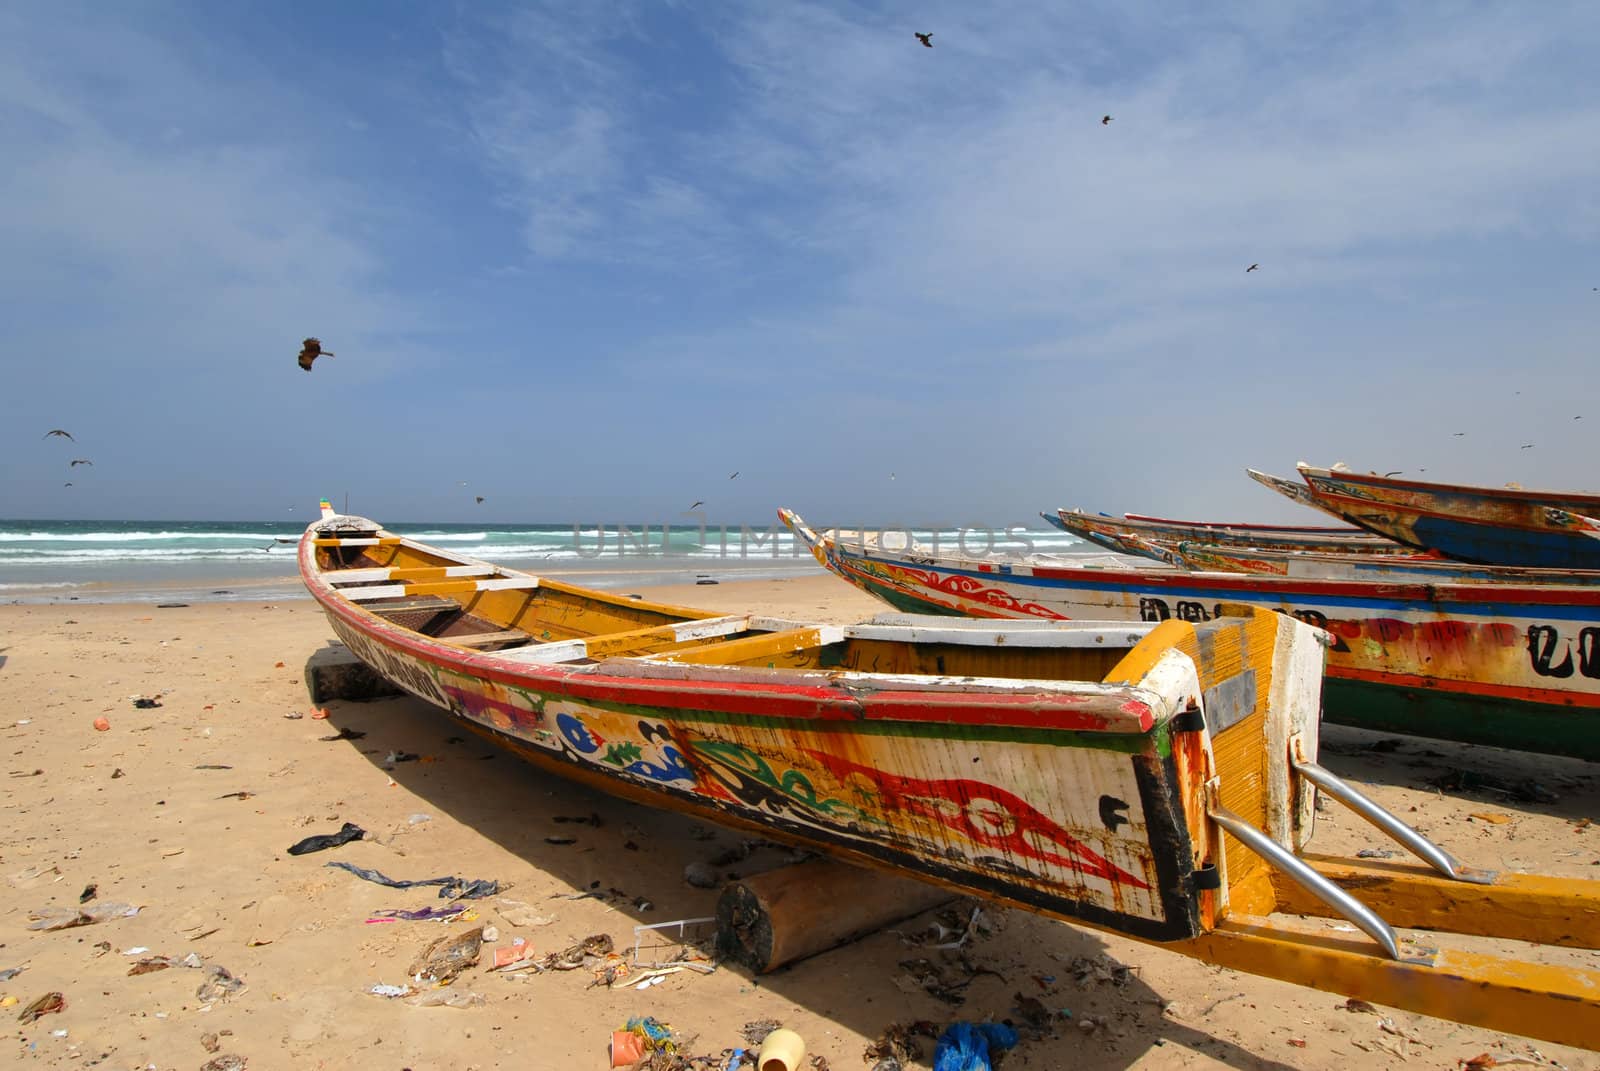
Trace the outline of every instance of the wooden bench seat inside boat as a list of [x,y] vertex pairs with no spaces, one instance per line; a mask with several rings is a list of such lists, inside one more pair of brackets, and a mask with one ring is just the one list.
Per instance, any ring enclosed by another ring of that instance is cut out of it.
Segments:
[[449,643],[476,649],[527,644],[531,642],[531,637],[525,632],[515,629],[503,630],[454,635],[441,634],[434,637]]
[[654,654],[651,661],[694,664],[799,669],[837,669],[846,671],[964,677],[1100,681],[1154,626],[1143,623],[1109,622],[1001,622],[918,615],[884,615],[870,623],[846,627],[805,627],[752,635],[680,651]]
[[372,603],[362,607],[381,616],[388,616],[398,613],[407,613],[423,610],[430,610],[434,612],[459,611],[461,606],[454,600],[436,596],[426,596],[406,597],[402,596],[391,602]]

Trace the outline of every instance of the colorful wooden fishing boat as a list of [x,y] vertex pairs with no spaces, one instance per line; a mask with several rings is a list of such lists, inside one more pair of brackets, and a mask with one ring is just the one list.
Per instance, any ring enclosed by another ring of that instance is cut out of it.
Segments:
[[1063,509],[1040,515],[1060,529],[1118,552],[1149,556],[1149,545],[1164,546],[1187,540],[1229,546],[1345,554],[1393,554],[1404,550],[1397,543],[1354,527],[1302,527],[1179,521],[1129,515],[1119,519],[1077,510]]
[[1209,620],[1225,605],[1242,603],[1291,614],[1332,633],[1323,697],[1328,720],[1363,727],[1600,760],[1600,586],[1333,579],[1152,568],[1098,569],[895,552],[819,534],[787,509],[780,514],[825,567],[900,610],[991,618],[1048,619]]
[[[1464,912],[1465,931],[1522,938],[1559,918],[1564,944],[1600,946],[1600,895],[1591,888],[1469,870],[1316,763],[1323,634],[1287,616],[1252,611],[1202,622],[1119,623],[985,622],[896,614],[850,628],[711,613],[582,589],[428,547],[326,506],[298,547],[302,580],[348,648],[387,679],[548,770],[620,795],[741,827],[979,896],[1154,941],[1207,961],[1557,1042],[1600,1037],[1600,971],[1565,971],[1512,960],[1403,946],[1392,927],[1441,924],[1458,914],[1443,907],[1513,898],[1532,910]],[[1300,853],[1314,827],[1313,786],[1343,801],[1434,868],[1386,868],[1387,920],[1340,887],[1370,872],[1360,860],[1305,859]],[[1352,942],[1327,924],[1290,923],[1274,911],[1349,921],[1369,938]]]
[[1600,515],[1600,495],[1432,483],[1318,468],[1302,463],[1297,466],[1315,505],[1325,512],[1406,545],[1465,561],[1538,568],[1571,569],[1600,569],[1600,526],[1587,519]]

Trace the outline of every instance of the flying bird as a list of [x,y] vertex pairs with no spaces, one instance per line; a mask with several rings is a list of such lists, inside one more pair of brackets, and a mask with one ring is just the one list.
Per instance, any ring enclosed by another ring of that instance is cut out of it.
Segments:
[[74,483],[68,482],[67,482],[62,486],[67,487],[72,487]]
[[931,39],[932,33],[926,33],[914,32],[914,36],[921,42],[924,47],[932,48]]
[[737,478],[740,473],[737,469],[729,478],[731,480]]
[[1260,267],[1258,263],[1254,263],[1245,270],[1247,274],[1256,270]]
[[1528,449],[1533,448],[1535,444],[1529,443],[1528,444],[1524,444],[1519,448],[1524,450]]
[[1393,470],[1383,474],[1385,478],[1396,476],[1403,474],[1403,470]]
[[698,507],[704,505],[703,500],[698,500],[687,508],[692,511]]
[[1109,125],[1109,123],[1113,121],[1113,117],[1108,114],[1103,116],[1101,121],[1102,125]]
[[1452,433],[1453,437],[1462,437],[1467,433],[1463,432],[1455,432],[1457,433]]
[[52,429],[41,437],[46,438],[53,436],[59,436],[67,438],[71,441],[75,441],[74,437],[67,431],[60,429]]
[[93,465],[92,461],[88,459],[72,459],[69,464],[69,468],[75,467],[79,465]]
[[298,364],[304,370],[311,371],[314,361],[321,356],[333,357],[333,352],[323,350],[319,339],[312,337],[304,340],[303,347],[298,356]]
[[480,504],[485,500],[483,496],[475,496],[475,503]]

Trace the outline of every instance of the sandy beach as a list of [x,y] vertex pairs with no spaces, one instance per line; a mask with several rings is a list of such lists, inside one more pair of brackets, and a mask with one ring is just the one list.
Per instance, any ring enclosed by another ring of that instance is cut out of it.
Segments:
[[[915,943],[933,914],[762,977],[726,963],[710,974],[674,973],[648,989],[598,986],[591,970],[488,972],[490,949],[523,937],[540,957],[602,933],[630,953],[637,926],[711,915],[718,891],[688,885],[684,867],[737,851],[745,836],[605,796],[538,771],[460,730],[444,713],[410,697],[329,705],[327,720],[313,719],[304,681],[304,662],[333,636],[312,601],[0,606],[0,693],[5,696],[0,972],[22,969],[0,983],[16,1066],[193,1069],[231,1053],[261,1068],[606,1068],[609,1034],[636,1015],[670,1024],[689,1055],[742,1047],[744,1024],[769,1018],[797,1031],[834,1071],[873,1067],[863,1052],[892,1024],[1022,1018],[1018,1001],[1034,997],[1055,1016],[1004,1058],[1005,1068],[1448,1068],[1483,1053],[1600,1070],[1600,1055],[1387,1009],[1348,1011],[1341,996],[1219,969],[1141,943],[1013,910],[987,908],[961,964],[942,964],[965,982],[956,1006],[928,992],[906,962],[942,956]],[[1600,879],[1600,797],[1600,770],[1587,763],[1327,727],[1322,760],[1473,866]],[[829,576],[640,590],[665,602],[842,622],[868,618],[884,607]],[[481,1007],[420,1007],[369,993],[374,985],[403,985],[414,957],[437,938],[487,925],[499,934],[449,991],[481,996]],[[453,922],[372,920],[382,911],[444,906],[433,888],[389,889],[325,864],[338,860],[411,881],[445,875],[498,881],[501,890]],[[1322,816],[1312,850],[1352,853],[1379,843],[1360,820],[1338,811]],[[1521,802],[1497,791],[1443,791],[1429,782],[1460,769],[1539,788],[1543,802]],[[75,909],[126,903],[138,913],[53,932],[28,929],[31,913]],[[789,862],[789,850],[759,843],[744,858],[718,868],[722,880]],[[351,821],[366,831],[365,839],[297,857],[286,848]],[[1600,952],[1541,950],[1539,961],[1600,967]],[[18,1012],[53,990],[66,1006],[23,1025]],[[1450,946],[1514,954],[1512,943],[1449,938]],[[931,1068],[932,1042],[906,1068]],[[154,956],[173,965],[131,974]]]

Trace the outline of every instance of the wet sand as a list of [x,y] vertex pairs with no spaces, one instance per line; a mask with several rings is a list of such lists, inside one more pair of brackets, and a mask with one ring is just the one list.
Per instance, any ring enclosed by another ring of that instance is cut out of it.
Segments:
[[[1343,997],[1208,966],[1147,945],[1011,910],[990,909],[966,956],[975,973],[944,963],[962,1004],[931,996],[904,962],[941,956],[909,942],[931,915],[764,977],[727,964],[708,975],[680,972],[645,990],[595,986],[592,971],[466,972],[450,989],[483,997],[482,1008],[416,1007],[366,992],[374,984],[403,985],[413,957],[436,938],[486,924],[499,928],[499,946],[521,936],[542,956],[599,933],[631,952],[635,926],[710,915],[718,892],[686,884],[684,868],[740,846],[743,836],[574,786],[458,731],[442,712],[411,698],[331,704],[327,721],[311,719],[302,667],[332,636],[313,603],[301,599],[272,603],[220,602],[157,610],[152,604],[0,606],[4,832],[0,834],[0,970],[26,968],[0,985],[18,1067],[198,1068],[211,1058],[203,1034],[258,1068],[605,1068],[608,1036],[631,1016],[651,1015],[673,1027],[694,1055],[740,1046],[745,1022],[772,1018],[798,1031],[834,1071],[868,1068],[863,1050],[891,1023],[1019,1018],[1018,995],[1036,998],[1057,1017],[1048,1031],[1027,1033],[1005,1068],[1289,1068],[1449,1067],[1486,1051],[1501,1059],[1537,1051],[1569,1068],[1600,1069],[1598,1055],[1382,1008],[1382,1016],[1343,1010]],[[1323,760],[1472,865],[1600,879],[1600,815],[1600,768],[1585,763],[1327,727]],[[808,619],[859,620],[884,608],[828,576],[648,590],[663,601]],[[443,905],[431,888],[390,890],[324,864],[339,859],[404,880],[446,875],[499,880],[503,894],[472,903],[472,921],[367,923],[378,911]],[[30,910],[75,907],[90,884],[97,902],[137,905],[138,915],[50,933],[27,930]],[[1427,782],[1457,768],[1543,785],[1554,802],[1521,803],[1491,791],[1443,793]],[[1344,853],[1379,844],[1362,821],[1338,811],[1321,817],[1313,851]],[[297,858],[287,847],[351,821],[368,831],[366,839]],[[784,864],[787,849],[763,846],[719,871],[721,878]],[[246,987],[220,1000],[198,998],[208,965],[222,965]],[[51,990],[63,993],[67,1007],[24,1026],[16,1013]],[[193,954],[204,965],[129,975],[139,958]],[[1600,953],[1551,950],[1538,959],[1600,968]],[[1449,946],[1513,953],[1512,943],[1448,937]],[[932,1067],[927,1041],[910,1069]],[[135,709],[133,696],[159,697],[159,707]],[[418,761],[385,762],[394,751],[419,755]],[[323,741],[345,729],[365,737]]]

